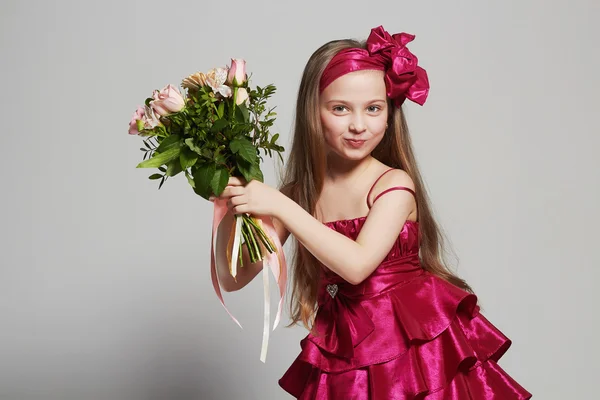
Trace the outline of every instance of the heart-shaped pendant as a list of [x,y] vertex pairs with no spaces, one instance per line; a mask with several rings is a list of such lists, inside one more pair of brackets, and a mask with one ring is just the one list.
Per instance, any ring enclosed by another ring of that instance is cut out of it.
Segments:
[[332,298],[334,298],[336,295],[338,291],[338,287],[337,284],[328,284],[326,287],[327,292],[329,293]]

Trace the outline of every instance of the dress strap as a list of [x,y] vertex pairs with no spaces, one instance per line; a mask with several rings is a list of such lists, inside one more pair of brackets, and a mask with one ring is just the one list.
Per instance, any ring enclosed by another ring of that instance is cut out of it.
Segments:
[[367,195],[366,200],[368,208],[371,208],[371,206],[369,203],[369,198],[375,186],[380,179],[388,172],[394,169],[395,168],[389,168],[389,169],[383,172],[375,181],[371,187]]
[[[373,203],[380,197],[385,194],[391,191],[398,190],[404,190],[410,192],[414,197],[416,202],[417,200],[416,193],[410,188],[402,186],[396,186],[388,188],[383,191],[376,196],[372,203],[369,203],[369,198],[375,186],[380,179],[388,172],[395,168],[390,168],[382,173],[375,181],[371,187],[367,195],[367,205],[369,209],[371,208]],[[418,203],[417,206],[418,208]]]
[[391,191],[398,190],[404,190],[410,192],[414,197],[416,202],[416,196],[415,192],[411,189],[407,187],[400,186],[396,186],[387,189],[378,194],[373,201],[372,205],[379,197]]

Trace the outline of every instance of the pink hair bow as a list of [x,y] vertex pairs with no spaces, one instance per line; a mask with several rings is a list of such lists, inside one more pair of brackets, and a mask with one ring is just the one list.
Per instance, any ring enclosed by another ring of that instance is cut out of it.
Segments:
[[410,52],[406,46],[408,43],[414,40],[415,36],[407,33],[402,33],[391,35],[380,26],[372,29],[367,41],[367,49],[370,55],[375,57],[380,55],[387,64],[385,71],[385,81],[387,89],[387,95],[394,100],[396,106],[400,107],[406,98],[420,105],[424,104],[428,95],[429,89],[429,83],[426,71],[418,65],[418,60],[416,56]]

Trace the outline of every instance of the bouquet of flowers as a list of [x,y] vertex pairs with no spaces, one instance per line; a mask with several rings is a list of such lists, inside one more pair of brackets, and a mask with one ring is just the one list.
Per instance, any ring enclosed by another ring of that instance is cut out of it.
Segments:
[[[134,112],[129,125],[129,134],[138,135],[143,138],[143,161],[138,164],[137,168],[157,168],[158,172],[152,173],[148,179],[159,181],[159,190],[169,178],[182,174],[196,194],[206,199],[222,194],[231,176],[244,178],[248,182],[254,179],[264,181],[260,163],[263,159],[260,150],[272,157],[274,152],[283,160],[281,153],[285,149],[276,142],[280,134],[270,134],[276,115],[273,108],[267,108],[267,101],[277,90],[273,85],[251,88],[244,59],[232,59],[229,67],[211,69],[208,73],[197,72],[182,80],[183,93],[170,84],[160,90],[155,90],[150,98]],[[265,327],[261,360],[265,360],[268,335],[268,267],[272,270],[279,284],[281,298],[279,310],[275,323],[276,328],[280,316],[286,277],[283,250],[270,219],[243,214],[235,216],[235,223],[227,248],[227,258],[231,275],[236,278],[238,261],[242,267],[242,246],[246,245],[252,263],[262,260],[265,268]],[[242,327],[225,307],[217,279],[214,252],[215,233],[223,217],[227,211],[226,204],[215,202],[211,246],[211,274],[215,290],[222,304],[236,323]]]

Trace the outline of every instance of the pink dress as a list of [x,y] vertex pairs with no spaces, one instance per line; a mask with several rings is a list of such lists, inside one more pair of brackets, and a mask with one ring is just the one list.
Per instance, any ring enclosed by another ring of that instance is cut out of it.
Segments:
[[[480,313],[475,296],[422,269],[419,257],[419,223],[409,220],[405,224],[392,249],[372,275],[358,285],[351,285],[323,266],[319,291],[318,310],[315,321],[315,333],[309,333],[301,342],[301,353],[279,381],[281,387],[296,398],[304,400],[360,400],[415,399],[438,400],[499,399],[506,400],[531,398],[531,394],[510,377],[497,363],[510,346],[512,342]],[[367,217],[324,223],[355,241]],[[375,198],[391,190],[407,190],[414,194],[410,188],[394,187],[383,192]]]

